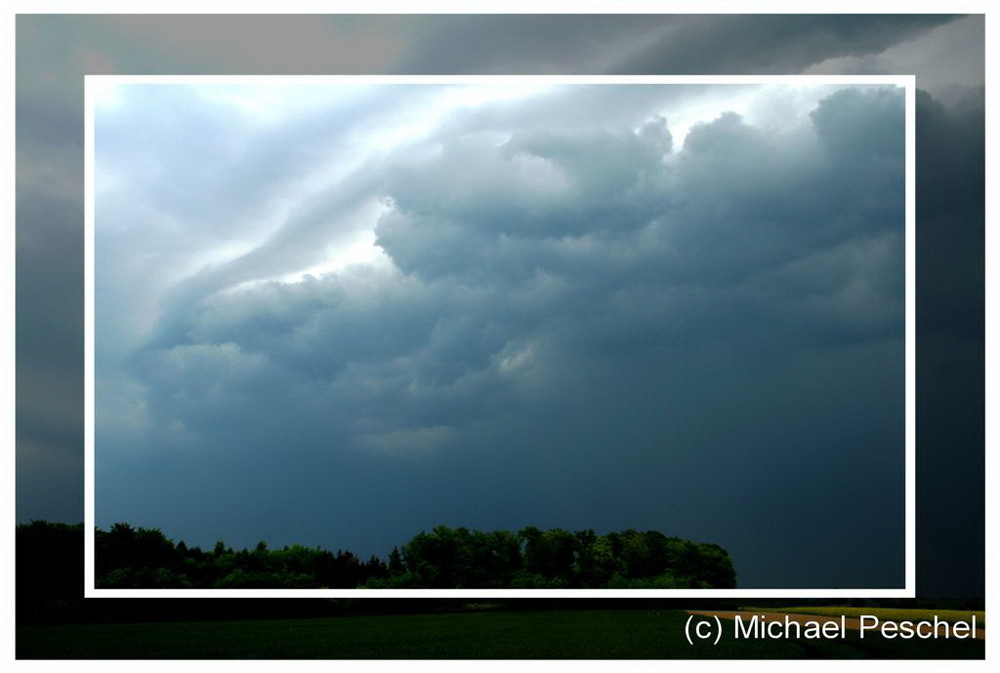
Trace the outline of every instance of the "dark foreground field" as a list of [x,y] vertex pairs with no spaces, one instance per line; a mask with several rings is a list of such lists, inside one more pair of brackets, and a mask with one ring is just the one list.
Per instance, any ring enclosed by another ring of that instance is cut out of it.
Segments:
[[363,615],[302,619],[103,624],[30,625],[17,628],[17,658],[24,659],[473,659],[478,658],[521,659],[832,658],[983,658],[984,641],[888,641],[850,637],[845,641],[733,641],[727,634],[718,645],[687,643],[683,632],[687,613],[677,610],[569,610],[565,611],[490,611],[411,615]]

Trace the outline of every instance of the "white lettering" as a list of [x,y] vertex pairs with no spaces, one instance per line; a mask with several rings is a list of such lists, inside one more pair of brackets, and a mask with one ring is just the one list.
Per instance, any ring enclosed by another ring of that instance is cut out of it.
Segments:
[[877,628],[880,620],[876,617],[871,615],[861,615],[859,622],[859,635],[863,640],[866,631],[873,630]]
[[759,615],[753,615],[749,620],[746,626],[744,626],[742,615],[736,614],[734,623],[735,627],[734,637],[738,639],[742,637],[747,639],[759,637],[758,632],[759,629],[758,624],[760,617]]

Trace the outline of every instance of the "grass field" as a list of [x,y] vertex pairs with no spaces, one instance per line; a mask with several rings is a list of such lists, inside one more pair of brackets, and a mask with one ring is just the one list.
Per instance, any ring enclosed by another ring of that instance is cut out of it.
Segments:
[[940,619],[948,622],[967,621],[975,614],[978,626],[985,626],[986,622],[985,611],[940,610],[930,609],[903,609],[852,607],[812,606],[796,606],[794,607],[766,608],[745,607],[740,609],[748,611],[759,611],[782,612],[797,614],[858,617],[862,615],[868,615],[877,616],[880,620],[899,621],[908,620],[912,621],[925,620],[933,620],[935,614]]
[[706,643],[688,644],[683,633],[688,614],[674,610],[572,610],[564,611],[496,611],[411,615],[365,615],[304,619],[108,624],[23,625],[17,628],[17,658],[26,659],[522,659],[833,658],[882,657],[899,658],[983,658],[983,641],[931,641],[901,643],[851,637],[844,641],[736,641],[725,636],[717,646]]

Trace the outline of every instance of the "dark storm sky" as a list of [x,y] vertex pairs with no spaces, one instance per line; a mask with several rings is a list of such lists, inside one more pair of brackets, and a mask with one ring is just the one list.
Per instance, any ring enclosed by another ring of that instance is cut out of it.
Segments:
[[[106,117],[108,179],[98,214],[99,356],[98,525],[124,519],[196,543],[299,542],[378,553],[437,523],[475,527],[648,528],[722,544],[734,555],[742,586],[887,586],[902,582],[900,161],[901,99],[885,91],[841,91],[768,117],[759,109],[726,115],[726,100],[700,95],[719,108],[682,138],[670,113],[692,97],[565,92],[487,104],[437,120],[418,142],[370,151],[362,142],[382,120],[421,109],[422,102],[378,91],[298,107],[291,118],[262,118],[174,89],[128,98]],[[21,17],[19,26],[18,117],[18,518],[81,518],[81,278],[82,221],[80,73],[310,72],[917,73],[919,165],[920,333],[923,370],[918,452],[924,487],[943,488],[981,510],[981,431],[956,436],[948,423],[976,426],[981,280],[981,20],[944,17],[404,17],[358,18]],[[921,581],[936,592],[975,591],[983,560],[970,548],[961,579],[937,571],[938,557],[924,550]],[[927,497],[919,524],[941,544],[967,529],[943,530]],[[355,267],[329,266],[331,250],[361,249]],[[331,155],[356,161],[350,171],[325,164]]]

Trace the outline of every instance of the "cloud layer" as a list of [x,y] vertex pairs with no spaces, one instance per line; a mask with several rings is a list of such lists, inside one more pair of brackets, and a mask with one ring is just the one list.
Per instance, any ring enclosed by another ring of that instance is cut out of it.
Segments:
[[[330,97],[331,104],[261,123],[204,89],[142,86],[98,114],[98,519],[153,520],[207,538],[221,530],[238,541],[335,534],[338,543],[378,553],[418,530],[441,523],[480,527],[654,528],[720,542],[745,555],[778,544],[791,553],[815,533],[787,511],[802,497],[817,500],[823,540],[873,548],[890,560],[902,553],[903,96],[891,88],[690,87],[563,86],[523,98],[440,107],[456,87],[425,87],[413,102],[412,87],[387,86]],[[366,125],[386,123],[441,108],[434,122],[374,150]],[[375,247],[331,272],[299,275],[367,231]],[[860,536],[855,522],[836,518],[835,497],[850,482],[850,497],[880,512]],[[746,488],[787,497],[754,496],[757,523],[730,529]],[[704,117],[675,140],[669,118],[694,104]],[[899,582],[898,562],[860,580],[845,568],[837,582]],[[814,581],[796,560],[787,564],[787,583]],[[380,493],[382,504],[365,506],[362,491]],[[190,512],[211,512],[199,527]],[[248,515],[248,497],[261,508]]]
[[[266,74],[410,72],[597,73],[916,73],[918,86],[933,95],[918,95],[918,210],[918,592],[926,596],[981,596],[983,583],[983,129],[983,18],[936,15],[712,16],[685,15],[560,17],[25,15],[17,16],[17,520],[40,518],[73,522],[82,518],[83,379],[82,348],[83,144],[83,73],[222,73]],[[173,453],[150,451],[139,432],[150,419],[144,391],[136,380],[117,381],[116,425],[123,457],[141,445],[154,462],[116,482],[119,511],[144,510],[145,522],[182,537],[216,537],[232,527],[237,502],[248,516],[269,512],[257,499],[286,482],[285,499],[308,513],[297,529],[295,517],[280,517],[258,536],[338,544],[340,508],[321,504],[307,509],[304,500],[342,498],[346,510],[403,520],[409,499],[425,508],[398,526],[402,537],[426,525],[428,512],[447,522],[453,511],[440,494],[466,495],[463,512],[476,513],[478,500],[501,503],[511,526],[537,515],[536,491],[562,482],[548,478],[556,468],[520,471],[516,480],[500,478],[506,465],[499,450],[471,466],[497,475],[496,486],[451,479],[451,472],[414,464],[394,472],[398,457],[375,469],[368,463],[350,464],[352,478],[334,483],[329,471],[284,479],[288,467],[278,459],[256,469],[271,471],[256,489],[252,477],[225,492],[221,485],[246,472],[206,451],[201,469],[156,471],[180,459],[175,435],[170,436]],[[692,524],[691,536],[725,539],[738,554],[741,579],[771,584],[787,576],[791,550],[784,546],[762,548],[749,532],[737,543],[748,522],[758,526],[795,491],[810,503],[808,479],[799,479],[731,506],[676,488],[630,488],[637,512],[653,492],[676,498],[677,512],[713,509],[718,528]],[[890,554],[845,557],[836,550],[837,539],[816,535],[808,512],[783,509],[783,520],[799,520],[795,552],[813,572],[801,582],[837,583],[846,570],[879,584],[900,548],[895,539],[884,543]],[[157,266],[136,288],[160,291],[205,264],[177,239],[164,238],[157,259],[133,261]],[[618,464],[610,458],[604,462],[567,460],[580,484],[587,473],[596,487],[547,500],[572,512],[582,498],[594,508],[622,500],[601,481]],[[111,352],[128,352],[146,338],[160,306],[121,305],[123,313],[117,351],[104,350],[105,363],[114,369]],[[258,225],[266,232],[282,215],[282,203],[270,203],[265,217],[230,199],[226,206],[251,217],[200,221],[210,243],[216,227]],[[850,496],[857,479],[841,479],[844,489],[831,497],[843,518],[866,530],[874,502]],[[306,144],[285,164],[279,146],[255,145],[260,167],[298,166],[313,150]],[[687,367],[705,381],[731,366],[711,354]],[[176,493],[150,493],[141,480],[166,474],[177,483]],[[731,401],[762,403],[758,379],[750,377]],[[783,391],[793,412],[804,391],[772,377],[768,391]],[[834,389],[841,372],[835,365],[805,392]],[[675,114],[668,119],[677,153],[687,122]],[[365,474],[377,475],[396,500],[366,488]],[[516,445],[531,431],[506,425],[504,445]],[[207,295],[204,288],[186,288],[190,298],[175,304],[189,307]],[[583,430],[575,437],[580,448],[604,443]],[[743,464],[718,462],[716,472],[738,476]],[[692,414],[707,397],[687,386]],[[558,418],[540,413],[537,428],[549,428]],[[603,399],[616,400],[619,389],[607,382]],[[815,456],[828,456],[826,448],[809,440]],[[237,189],[249,205],[261,194]],[[699,427],[721,435],[731,424]],[[199,495],[195,505],[183,507],[186,492]],[[823,461],[812,463],[813,473],[825,478]],[[812,459],[801,458],[799,474],[807,474]],[[361,451],[391,444],[392,434]],[[186,308],[168,324],[184,325]],[[635,411],[658,409],[655,398]],[[240,166],[232,164],[222,175],[236,175]],[[674,423],[687,416],[675,406]],[[684,533],[674,520],[664,527]],[[107,322],[101,332],[112,343]],[[793,466],[794,456],[776,464]]]

